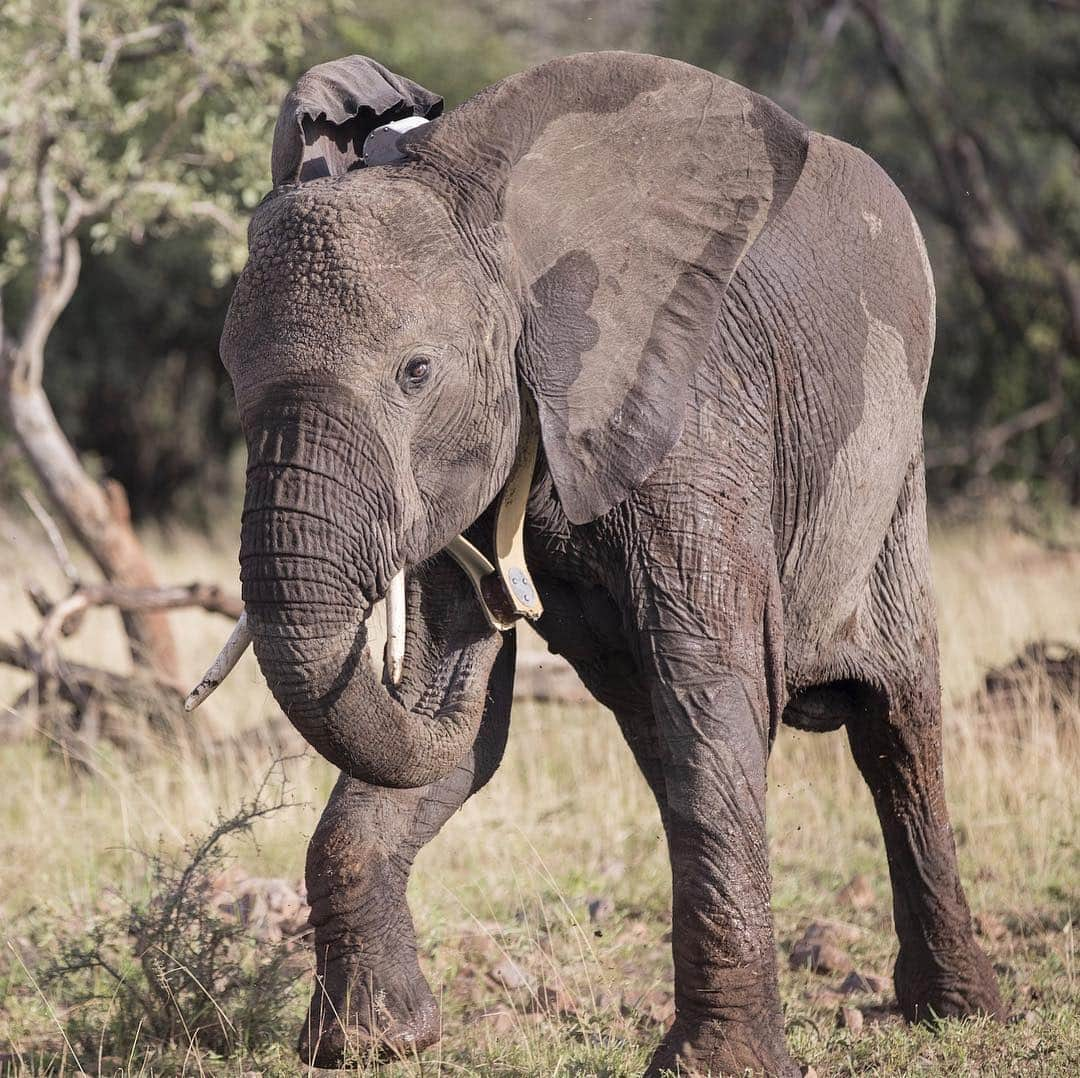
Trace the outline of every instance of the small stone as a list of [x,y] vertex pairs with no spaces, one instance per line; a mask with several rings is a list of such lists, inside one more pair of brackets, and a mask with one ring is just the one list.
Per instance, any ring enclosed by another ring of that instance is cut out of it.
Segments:
[[977,934],[991,941],[1000,941],[1008,935],[1008,929],[1004,921],[993,913],[983,912],[974,915],[974,926]]
[[546,985],[541,987],[530,1002],[529,1012],[544,1013],[549,1015],[566,1016],[576,1014],[578,1009],[576,1000],[563,985],[553,986]]
[[819,942],[811,942],[804,939],[796,943],[792,949],[789,959],[791,969],[808,969],[816,973],[845,975],[853,970],[853,962],[845,951],[833,944],[823,940]]
[[857,1035],[861,1032],[864,1022],[864,1017],[862,1013],[858,1008],[850,1007],[841,1007],[837,1014],[837,1023],[838,1027],[848,1029],[853,1035]]
[[497,984],[509,991],[514,991],[529,988],[529,980],[524,971],[511,958],[505,958],[490,969],[490,976]]
[[491,1023],[491,1027],[497,1035],[503,1036],[514,1032],[517,1026],[517,1018],[513,1012],[504,1008],[484,1014],[483,1018]]
[[587,906],[590,922],[595,924],[609,919],[615,913],[615,905],[612,899],[606,896],[592,898],[588,900]]
[[858,910],[866,909],[874,904],[875,896],[870,880],[864,874],[857,874],[837,892],[836,897],[838,902]]
[[1040,1017],[1037,1011],[1031,1010],[1015,1013],[1008,1020],[1009,1025],[1035,1025],[1040,1021]]
[[802,1078],[818,1078],[818,1073],[812,1065],[805,1065],[800,1068],[802,1076]]
[[666,1027],[674,1020],[675,1008],[673,994],[663,989],[655,988],[648,991],[638,1000],[635,1009],[639,1014],[647,1018],[650,1023]]
[[840,945],[849,945],[859,940],[863,934],[863,930],[858,926],[841,921],[829,920],[821,920],[810,923],[803,933],[802,941],[813,942],[823,941]]
[[889,979],[880,975],[863,973],[854,969],[845,979],[839,989],[840,993],[847,995],[852,994],[881,994],[889,991],[890,985]]

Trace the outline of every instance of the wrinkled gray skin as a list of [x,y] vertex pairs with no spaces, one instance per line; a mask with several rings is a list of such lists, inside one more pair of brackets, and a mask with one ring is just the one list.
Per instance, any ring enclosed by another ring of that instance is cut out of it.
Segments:
[[[346,1037],[407,1054],[438,1039],[437,1005],[418,968],[404,888],[414,854],[495,770],[505,742],[512,687],[512,638],[489,631],[464,578],[438,551],[460,530],[490,549],[491,506],[509,473],[520,422],[519,385],[536,399],[544,443],[525,522],[527,555],[546,610],[537,628],[614,714],[658,802],[672,855],[676,1019],[647,1073],[682,1063],[683,1072],[799,1074],[785,1046],[778,994],[764,815],[766,761],[778,724],[845,732],[878,808],[887,848],[900,948],[895,989],[908,1019],[1003,1012],[991,969],[973,939],[943,795],[936,635],[927,556],[920,414],[934,337],[934,289],[920,234],[900,193],[861,151],[807,130],[769,102],[715,76],[660,58],[597,53],[555,61],[504,82],[404,139],[405,162],[334,174],[351,162],[345,136],[325,178],[302,183],[291,110],[274,149],[277,187],[252,220],[249,262],[238,285],[222,342],[250,451],[241,551],[243,587],[258,659],[277,700],[308,741],[344,770],[310,846],[307,869],[320,979],[299,1047],[303,1058],[327,1067],[340,1059]],[[400,567],[409,569],[409,642],[404,685],[391,691],[363,660],[366,615]],[[306,77],[324,93],[371,62],[355,59]],[[409,379],[415,357],[428,357],[429,380]],[[303,129],[306,158],[318,157],[317,132]],[[390,115],[384,101],[355,120]],[[412,85],[397,80],[405,115]]]

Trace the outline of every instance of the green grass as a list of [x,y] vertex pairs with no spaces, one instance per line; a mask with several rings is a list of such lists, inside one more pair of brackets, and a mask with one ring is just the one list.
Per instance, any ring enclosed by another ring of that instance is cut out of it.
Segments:
[[[889,975],[896,952],[883,847],[870,800],[842,736],[781,731],[770,768],[768,806],[778,950],[788,1038],[796,1057],[823,1075],[1072,1075],[1080,1072],[1080,989],[1075,926],[1080,917],[1080,727],[1075,709],[1053,717],[1033,692],[1031,706],[1019,716],[988,716],[969,701],[982,671],[1037,635],[1077,638],[1080,585],[1075,558],[1045,555],[1016,537],[976,532],[939,535],[935,547],[946,685],[947,781],[963,876],[973,911],[993,933],[982,941],[999,971],[1013,1022],[944,1023],[937,1029],[907,1027],[895,1014],[892,990],[876,996],[835,997],[841,978],[788,970],[787,951],[811,919],[839,919],[861,930],[848,950],[860,971]],[[517,707],[507,757],[491,785],[464,808],[419,857],[410,890],[425,971],[443,1005],[444,1040],[417,1062],[370,1070],[396,1078],[407,1075],[608,1076],[640,1074],[670,1015],[669,877],[656,809],[609,715],[600,708]],[[303,1073],[291,1050],[310,990],[312,961],[305,949],[292,960],[294,982],[278,1000],[285,1014],[272,1039],[224,1060],[196,1043],[161,1050],[140,1036],[105,1036],[76,1063],[63,1038],[83,1019],[63,983],[42,980],[61,943],[147,894],[153,879],[141,850],[175,854],[250,796],[268,767],[266,758],[226,753],[207,764],[183,754],[137,763],[104,746],[93,753],[88,773],[75,769],[40,744],[23,744],[0,752],[0,1048],[7,1073],[292,1075]],[[299,878],[304,848],[335,777],[329,765],[309,756],[286,762],[281,786],[294,804],[256,822],[251,835],[233,839],[228,851],[253,874]],[[244,667],[207,721],[224,726],[257,723],[272,709],[255,671]],[[162,550],[170,579],[230,579],[230,557],[186,541],[183,551]],[[176,619],[186,662],[194,674],[225,633],[221,620],[186,614]],[[841,904],[836,893],[858,872],[869,882],[871,901],[860,909]],[[508,957],[524,971],[529,986],[508,991],[492,973]],[[860,1008],[865,1024],[857,1034],[836,1024],[840,1003]],[[120,663],[109,623],[103,618],[99,657]],[[593,924],[587,906],[594,898],[610,899],[612,913]],[[8,616],[32,627],[12,584]],[[255,946],[250,961],[268,960],[269,949]],[[92,653],[86,629],[74,645]],[[125,1028],[139,1030],[137,1012]]]

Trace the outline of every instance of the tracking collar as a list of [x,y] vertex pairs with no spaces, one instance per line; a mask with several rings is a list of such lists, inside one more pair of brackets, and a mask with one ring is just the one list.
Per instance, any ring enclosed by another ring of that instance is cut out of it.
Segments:
[[451,541],[445,549],[468,576],[489,624],[496,630],[509,630],[521,618],[534,621],[542,615],[543,607],[527,566],[524,550],[524,526],[526,509],[537,458],[539,438],[539,424],[535,406],[527,392],[521,392],[521,424],[518,445],[510,472],[499,498],[494,530],[494,564],[474,545],[461,535]]

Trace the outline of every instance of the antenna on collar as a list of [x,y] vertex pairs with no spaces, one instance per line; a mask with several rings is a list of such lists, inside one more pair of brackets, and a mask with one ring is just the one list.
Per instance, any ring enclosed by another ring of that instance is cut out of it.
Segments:
[[409,116],[376,128],[367,135],[362,148],[362,159],[365,167],[388,164],[403,160],[405,156],[398,147],[398,141],[403,134],[430,121],[420,116]]

